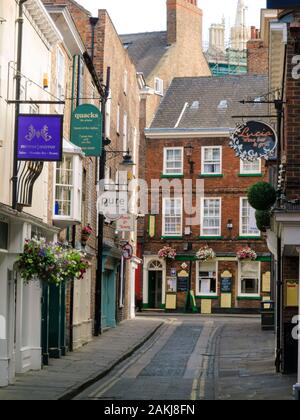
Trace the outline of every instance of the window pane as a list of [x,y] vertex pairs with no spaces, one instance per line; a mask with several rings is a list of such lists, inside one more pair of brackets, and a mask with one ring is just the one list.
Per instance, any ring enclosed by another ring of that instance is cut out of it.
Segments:
[[221,149],[219,148],[204,148],[204,159],[203,166],[202,170],[204,174],[220,174],[221,172]]
[[180,235],[182,232],[182,204],[181,200],[175,199],[167,199],[166,201],[165,199],[164,212],[165,210],[164,217],[164,233],[168,235]]
[[165,166],[166,174],[173,174],[177,175],[178,174],[182,174],[183,170],[183,160],[182,149],[167,149],[166,152],[166,159]]
[[242,281],[242,293],[245,294],[259,294],[258,285],[259,284],[258,279],[248,278],[243,278]]
[[202,221],[202,225],[203,235],[208,236],[219,236],[221,232],[220,207],[220,200],[210,199],[212,200],[206,199],[204,202],[204,206],[203,213],[204,217]]
[[257,227],[256,222],[255,211],[249,204],[247,199],[243,199],[242,201],[241,218],[242,229],[241,230],[242,235],[259,236],[260,232]]
[[201,295],[217,294],[217,280],[216,267],[216,263],[201,263],[199,266],[199,290]]

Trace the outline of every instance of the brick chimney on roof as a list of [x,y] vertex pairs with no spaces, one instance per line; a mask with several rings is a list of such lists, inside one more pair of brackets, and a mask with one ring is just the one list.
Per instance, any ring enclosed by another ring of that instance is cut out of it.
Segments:
[[198,8],[197,0],[167,0],[167,32],[168,44],[170,45],[181,41],[185,41],[189,38],[198,37],[200,43],[202,44],[202,20],[203,14],[202,10]]

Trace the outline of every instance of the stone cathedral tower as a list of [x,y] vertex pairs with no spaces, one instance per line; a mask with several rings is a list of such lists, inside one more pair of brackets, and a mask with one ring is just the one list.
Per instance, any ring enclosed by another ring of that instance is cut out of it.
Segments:
[[236,15],[235,24],[231,29],[231,47],[233,50],[242,51],[246,50],[247,46],[247,42],[251,39],[251,28],[246,26],[246,17],[247,7],[245,4],[245,0],[238,0]]

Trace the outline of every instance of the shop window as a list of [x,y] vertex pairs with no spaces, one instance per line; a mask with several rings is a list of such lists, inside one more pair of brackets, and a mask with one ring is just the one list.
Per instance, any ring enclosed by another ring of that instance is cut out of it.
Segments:
[[240,279],[239,284],[239,296],[260,296],[260,262],[255,262],[245,261],[239,263],[239,275]]
[[183,175],[183,148],[165,148],[164,151],[164,169],[163,171],[164,175],[175,175],[173,176],[179,175]]
[[197,262],[197,279],[196,292],[197,296],[217,296],[217,262]]

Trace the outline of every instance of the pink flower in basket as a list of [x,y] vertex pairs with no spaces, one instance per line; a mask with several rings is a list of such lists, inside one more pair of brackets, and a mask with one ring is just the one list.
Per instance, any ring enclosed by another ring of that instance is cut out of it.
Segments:
[[167,246],[163,248],[158,252],[158,257],[162,259],[168,259],[173,260],[175,259],[177,254],[176,250],[170,247]]
[[242,249],[237,252],[237,258],[240,260],[247,260],[254,261],[257,259],[257,255],[256,252],[249,247],[245,247],[247,248]]
[[196,255],[197,259],[201,261],[208,261],[213,259],[217,256],[216,255],[212,248],[210,248],[207,246],[200,248]]

